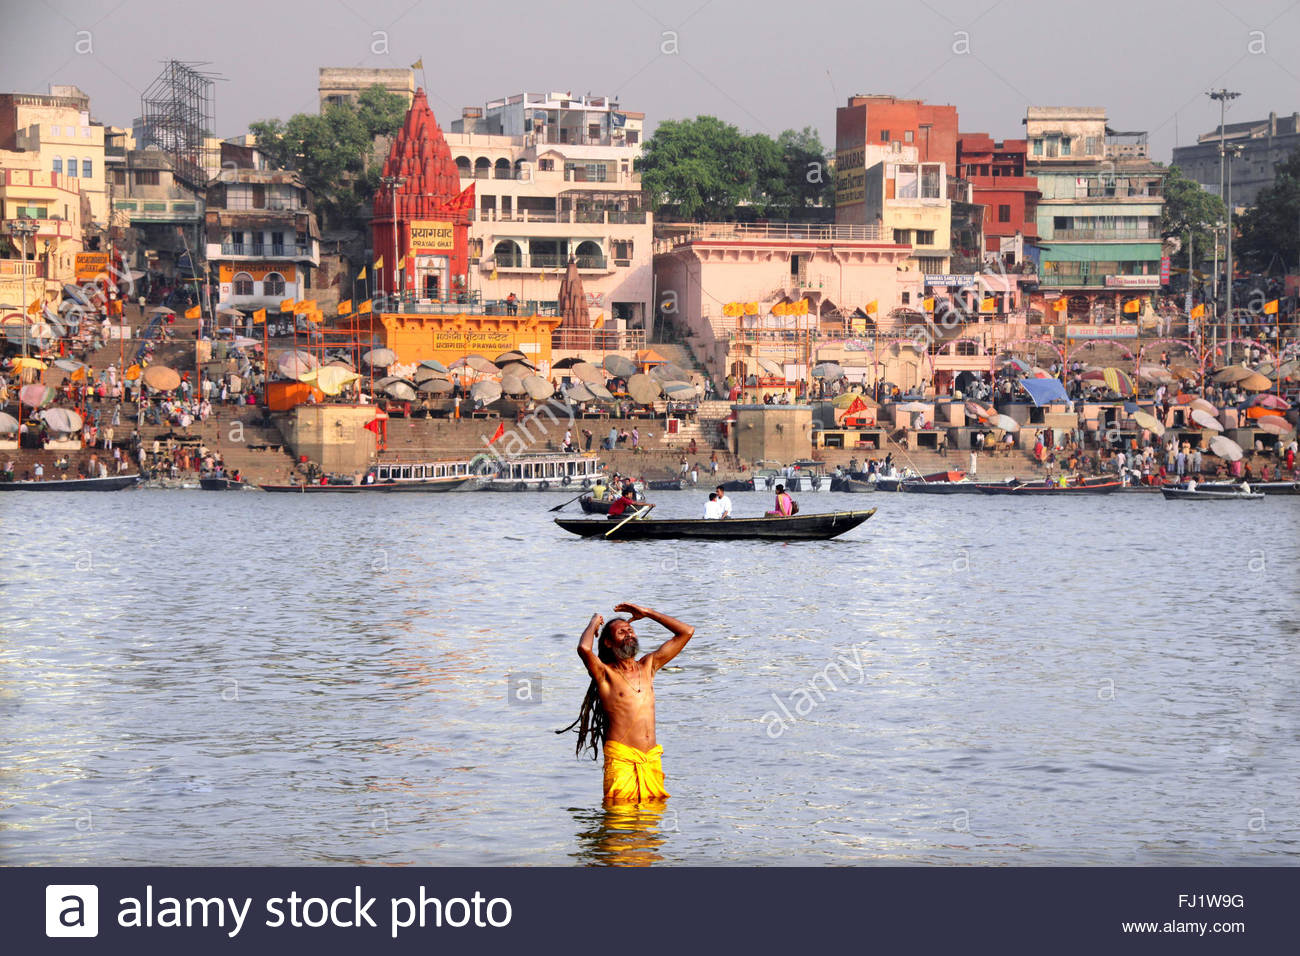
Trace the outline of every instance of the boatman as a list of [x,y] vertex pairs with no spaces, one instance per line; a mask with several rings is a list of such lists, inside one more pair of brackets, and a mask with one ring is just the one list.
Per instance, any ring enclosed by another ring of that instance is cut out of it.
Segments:
[[730,498],[726,493],[722,485],[718,485],[715,489],[720,513],[719,517],[724,518],[730,518],[732,510],[732,502]]
[[[592,679],[576,720],[557,734],[574,730],[578,736],[575,752],[578,756],[588,746],[595,760],[597,746],[604,744],[604,798],[606,803],[639,803],[662,800],[670,796],[665,789],[661,746],[656,743],[655,720],[654,675],[678,654],[694,634],[694,628],[664,614],[629,603],[619,603],[614,612],[628,614],[630,618],[614,618],[606,624],[600,614],[594,614],[579,640],[578,653]],[[632,623],[645,617],[672,631],[672,635],[660,648],[637,659],[639,645]],[[592,649],[598,632],[600,647]]]
[[627,487],[609,504],[608,519],[620,519],[627,517],[629,508],[635,510],[639,507],[654,507],[644,503],[637,502],[633,496],[634,492]]

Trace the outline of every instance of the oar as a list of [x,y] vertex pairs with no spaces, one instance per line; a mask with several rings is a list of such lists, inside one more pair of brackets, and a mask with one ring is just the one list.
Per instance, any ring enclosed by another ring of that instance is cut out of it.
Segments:
[[611,535],[616,531],[619,530],[622,526],[635,518],[641,517],[648,513],[655,505],[649,504],[638,511],[635,511],[609,531],[605,533],[606,538]]
[[550,512],[557,512],[573,502],[577,501],[588,494],[590,492],[584,491],[574,498],[568,500],[547,510]]

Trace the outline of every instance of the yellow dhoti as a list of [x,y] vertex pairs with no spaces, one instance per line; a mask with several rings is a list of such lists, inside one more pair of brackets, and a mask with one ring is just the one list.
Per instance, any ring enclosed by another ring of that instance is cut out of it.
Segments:
[[637,803],[664,799],[670,796],[664,788],[664,775],[662,764],[663,747],[657,745],[647,752],[618,742],[606,741],[604,745],[604,794],[606,802]]

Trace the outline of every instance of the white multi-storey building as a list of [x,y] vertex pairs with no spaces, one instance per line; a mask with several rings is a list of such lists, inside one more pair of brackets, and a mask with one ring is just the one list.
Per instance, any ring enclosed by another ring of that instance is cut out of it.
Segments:
[[512,291],[521,303],[555,304],[560,282],[570,257],[575,257],[593,319],[603,315],[607,330],[645,327],[653,296],[652,214],[642,206],[640,177],[634,167],[641,150],[644,114],[622,110],[610,98],[552,93],[520,93],[488,103],[485,108],[467,108],[445,136],[459,170],[462,187],[476,184],[476,207],[470,230],[471,285],[479,289],[484,300],[504,300]]

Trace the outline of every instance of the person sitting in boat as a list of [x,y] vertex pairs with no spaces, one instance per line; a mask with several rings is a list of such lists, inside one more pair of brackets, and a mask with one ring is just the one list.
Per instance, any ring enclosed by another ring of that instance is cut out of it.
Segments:
[[1240,490],[1241,494],[1246,495],[1252,494],[1250,486],[1249,481],[1243,480],[1240,485]]
[[797,513],[797,506],[789,494],[787,495],[784,484],[777,484],[775,488],[775,510],[766,512],[764,516],[775,517],[789,517]]
[[707,520],[717,520],[724,517],[722,511],[717,492],[711,492],[708,500],[704,507],[703,518]]
[[626,490],[610,503],[608,514],[608,519],[622,519],[628,515],[628,508],[635,510],[639,507],[645,507],[643,503],[639,504]]
[[1186,484],[1186,490],[1190,492],[1196,490],[1197,483],[1195,478],[1190,478]]

